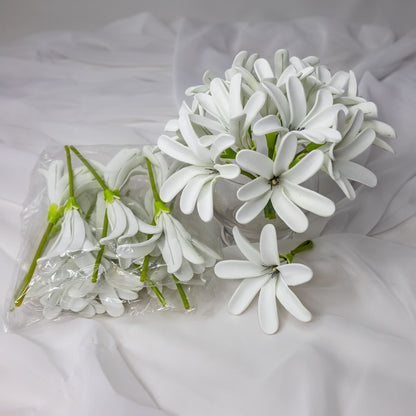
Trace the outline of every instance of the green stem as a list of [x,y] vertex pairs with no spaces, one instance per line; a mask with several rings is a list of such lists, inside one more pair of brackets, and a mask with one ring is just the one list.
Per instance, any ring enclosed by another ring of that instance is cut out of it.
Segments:
[[75,198],[74,195],[74,184],[73,173],[71,157],[69,147],[65,144],[65,148],[67,163],[68,174],[69,192],[69,198]]
[[275,152],[275,148],[277,139],[277,132],[273,132],[273,133],[266,134],[266,139],[268,151],[268,157],[272,160]]
[[256,179],[256,178],[257,177],[252,174],[244,170],[241,170],[241,174],[253,180]]
[[150,278],[146,277],[145,281],[149,284],[149,286],[155,294],[159,300],[163,307],[164,307],[168,304],[167,303],[164,297],[158,288]]
[[178,278],[177,278],[173,273],[172,276],[175,282],[176,286],[181,298],[183,304],[185,309],[188,310],[190,309],[190,305],[184,290]]
[[151,163],[147,157],[146,159],[147,167],[152,191],[155,202],[162,202],[158,193],[157,187],[156,184]]
[[292,263],[295,255],[304,251],[306,251],[313,248],[313,244],[312,240],[306,240],[300,244],[295,248],[288,253],[284,255],[280,255],[280,257],[288,263]]
[[21,306],[27,292],[28,287],[30,283],[37,265],[37,261],[41,256],[44,249],[48,241],[49,236],[55,224],[54,222],[50,221],[48,224],[37,249],[29,269],[24,279],[20,285],[15,295],[14,300],[14,305],[17,307]]
[[105,191],[109,189],[108,187],[103,180],[92,166],[82,155],[74,146],[70,146],[70,148],[76,155],[87,168],[95,178],[103,189]]
[[[98,278],[99,268],[104,252],[105,248],[105,244],[101,244],[100,247],[99,252],[98,252],[94,266],[91,282],[96,283]],[[104,215],[103,229],[101,237],[101,239],[106,237],[107,236],[108,228],[108,217],[107,210],[106,208]]]
[[148,267],[149,263],[150,255],[146,255],[143,262],[140,278],[140,282],[145,282],[148,277],[147,276]]

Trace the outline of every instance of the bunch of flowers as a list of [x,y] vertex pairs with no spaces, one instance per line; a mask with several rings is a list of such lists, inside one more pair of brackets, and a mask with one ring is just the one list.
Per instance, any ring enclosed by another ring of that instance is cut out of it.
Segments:
[[[173,289],[177,290],[185,308],[191,309],[183,284],[188,284],[193,277],[202,273],[206,267],[212,267],[220,256],[216,251],[192,236],[174,215],[168,205],[162,202],[159,196],[160,185],[169,174],[169,168],[162,154],[149,147],[141,149],[122,149],[106,165],[87,159],[74,147],[65,146],[66,156],[66,169],[64,160],[53,160],[47,169],[40,170],[46,179],[49,204],[46,228],[29,268],[14,296],[14,307],[20,307],[24,301],[37,301],[42,308],[44,317],[50,320],[58,317],[62,311],[72,311],[88,318],[105,312],[116,318],[124,313],[126,303],[136,300],[143,289],[157,298],[163,307],[168,306],[164,291]],[[144,190],[133,192],[134,176],[149,177]],[[73,170],[71,153],[79,159],[82,165]]]
[[[160,197],[165,201],[171,201],[180,194],[180,208],[187,215],[196,208],[202,220],[209,221],[213,218],[215,210],[214,186],[218,180],[242,183],[235,194],[241,204],[235,213],[235,224],[246,225],[261,216],[271,222],[256,232],[260,235],[260,252],[245,239],[237,228],[233,229],[234,241],[247,260],[242,262],[227,260],[218,263],[214,272],[221,278],[244,278],[228,305],[230,313],[242,313],[259,290],[259,320],[264,332],[271,333],[277,330],[276,298],[298,319],[306,321],[312,317],[288,287],[308,281],[312,276],[311,270],[299,264],[291,264],[294,255],[279,256],[276,231],[271,223],[282,223],[293,233],[304,233],[308,228],[311,214],[329,218],[335,211],[335,203],[312,187],[312,178],[318,174],[323,175],[336,185],[348,199],[356,198],[354,183],[374,187],[378,181],[375,174],[356,160],[361,158],[372,145],[394,152],[384,139],[395,138],[395,132],[389,125],[377,119],[377,105],[359,96],[356,79],[353,72],[340,71],[333,73],[313,56],[304,58],[290,57],[286,50],[278,50],[274,57],[274,66],[256,54],[240,52],[222,79],[209,71],[204,74],[203,84],[189,88],[186,93],[193,99],[190,105],[183,103],[178,119],[170,121],[166,127],[167,133],[159,138],[158,147],[166,154],[180,163],[161,187]],[[313,246],[308,241],[296,248],[292,254]]]
[[[177,289],[186,310],[190,307],[183,286],[215,264],[215,274],[222,279],[243,279],[229,302],[229,312],[241,314],[259,293],[258,314],[261,328],[268,334],[278,330],[277,299],[293,316],[306,323],[312,316],[290,288],[312,279],[312,270],[305,265],[293,262],[294,256],[314,246],[309,239],[286,254],[279,254],[275,220],[281,222],[293,233],[304,233],[308,228],[311,214],[329,218],[335,211],[335,203],[313,186],[312,178],[319,174],[335,184],[348,199],[355,199],[357,185],[376,186],[376,175],[361,163],[372,145],[394,152],[384,139],[395,137],[395,132],[389,125],[377,119],[377,106],[358,95],[356,78],[352,72],[332,72],[315,57],[291,58],[286,50],[277,50],[273,65],[257,55],[240,52],[222,79],[208,71],[203,78],[203,85],[188,88],[191,104],[182,103],[178,118],[168,123],[155,148],[123,149],[106,165],[86,159],[75,147],[66,147],[67,163],[53,160],[45,174],[50,205],[46,229],[30,267],[15,295],[14,304],[19,307],[25,298],[38,299],[47,318],[54,318],[66,309],[88,316],[105,312],[112,316],[121,316],[125,303],[136,299],[143,288],[158,298],[163,307],[167,304],[163,292],[167,289]],[[215,187],[218,181],[241,184],[235,194],[240,204],[235,213],[234,242],[246,260],[229,259],[220,261],[221,257],[213,248],[193,237],[171,208],[176,199],[183,214],[197,212],[203,222],[210,223],[215,215]],[[240,228],[260,216],[270,222],[257,231],[259,246],[245,238]],[[142,194],[129,185],[139,175],[148,177],[148,188]],[[82,163],[77,169],[72,169],[71,152]]]

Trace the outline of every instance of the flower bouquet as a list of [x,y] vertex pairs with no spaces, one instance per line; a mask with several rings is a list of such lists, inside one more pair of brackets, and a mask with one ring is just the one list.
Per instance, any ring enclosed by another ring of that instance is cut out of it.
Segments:
[[[312,279],[312,271],[307,265],[292,262],[297,254],[312,247],[313,243],[308,239],[287,253],[279,253],[278,238],[307,232],[312,216],[330,217],[335,211],[334,195],[355,199],[357,185],[375,186],[378,178],[365,165],[365,158],[373,145],[393,153],[392,147],[384,140],[396,137],[393,128],[378,119],[376,105],[359,96],[354,72],[340,71],[333,73],[315,57],[291,58],[286,50],[277,50],[273,66],[259,55],[240,51],[222,79],[209,71],[203,75],[203,84],[189,88],[186,92],[192,102],[181,104],[178,119],[169,121],[155,148],[147,146],[142,149],[122,149],[105,165],[95,160],[88,160],[76,147],[66,147],[66,163],[55,159],[43,173],[47,180],[47,191],[50,204],[46,229],[32,262],[15,293],[13,303],[16,309],[29,298],[42,305],[45,318],[53,318],[67,310],[87,316],[105,312],[112,316],[121,316],[126,305],[135,301],[144,289],[166,307],[165,291],[177,290],[185,309],[191,308],[184,288],[213,266],[217,277],[224,279],[243,279],[229,302],[229,312],[241,314],[258,294],[258,311],[260,326],[268,334],[278,330],[277,300],[294,316],[302,321],[310,321],[311,315],[290,288]],[[216,218],[224,228],[223,243],[235,244],[246,260],[223,259],[216,237],[204,242],[187,231],[194,223],[212,230]],[[144,186],[137,186],[137,178],[147,178]],[[76,169],[71,166],[74,157],[80,163]],[[335,186],[320,186],[324,182]]]

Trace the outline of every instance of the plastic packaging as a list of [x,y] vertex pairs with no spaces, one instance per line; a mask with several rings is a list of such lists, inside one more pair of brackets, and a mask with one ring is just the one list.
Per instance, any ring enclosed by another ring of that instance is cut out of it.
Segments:
[[56,320],[79,316],[91,318],[102,313],[117,318],[125,313],[136,314],[145,312],[172,309],[184,311],[193,310],[192,292],[194,285],[204,285],[203,272],[214,265],[221,256],[221,244],[217,226],[214,221],[208,224],[204,223],[195,215],[185,215],[158,200],[158,187],[170,170],[163,156],[148,146],[143,148],[108,146],[80,146],[76,148],[51,148],[42,153],[32,176],[32,182],[22,215],[24,241],[18,258],[15,285],[11,290],[9,306],[6,312],[6,329],[17,329],[44,320]]

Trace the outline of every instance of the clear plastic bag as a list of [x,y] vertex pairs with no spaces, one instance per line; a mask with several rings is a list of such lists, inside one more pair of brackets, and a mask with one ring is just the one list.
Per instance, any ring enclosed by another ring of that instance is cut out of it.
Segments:
[[[163,156],[158,153],[154,159],[154,149],[111,146],[83,146],[76,149],[51,148],[42,153],[32,175],[32,182],[22,215],[22,227],[24,238],[18,261],[15,284],[10,293],[10,301],[6,316],[7,329],[16,329],[44,320],[56,320],[79,316],[90,318],[102,314],[118,317],[126,313],[133,314],[173,309],[183,311],[192,310],[195,306],[192,302],[193,287],[204,285],[203,273],[221,257],[221,245],[219,229],[215,222],[203,223],[197,215],[184,215],[172,206],[163,205],[162,211],[157,212],[157,177],[162,175],[165,168]],[[147,161],[151,158],[152,175],[156,178],[151,184]],[[172,263],[169,254],[172,249],[177,251]],[[89,164],[89,169],[81,158]]]

